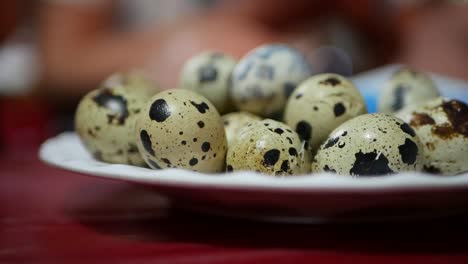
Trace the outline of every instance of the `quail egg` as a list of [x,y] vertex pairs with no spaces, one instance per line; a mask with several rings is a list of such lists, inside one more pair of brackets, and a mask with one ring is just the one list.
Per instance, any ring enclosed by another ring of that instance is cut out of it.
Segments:
[[269,117],[278,119],[282,116],[283,109],[287,99],[295,89],[297,85],[307,78],[311,73],[311,68],[305,57],[298,51],[285,45],[276,44],[261,46],[253,50],[243,57],[235,67],[233,73],[232,79],[231,96],[235,104],[239,110],[246,111],[265,117]]
[[140,111],[143,104],[157,92],[157,88],[143,75],[137,72],[128,72],[115,74],[111,76],[101,84],[101,87],[90,92],[82,98],[77,108],[75,115],[75,128],[85,147],[96,159],[112,163],[120,163],[136,165],[144,165],[145,163],[139,153],[133,136],[136,117]]
[[284,115],[284,121],[298,133],[301,139],[307,141],[311,150],[315,151],[328,136],[332,130],[342,123],[352,118],[367,112],[365,102],[362,96],[356,87],[348,80],[344,77],[337,74],[326,73],[316,75],[311,77],[299,85],[287,102]]
[[392,115],[384,114],[366,114],[354,118],[343,123],[333,131],[327,141],[322,144],[316,155],[312,164],[312,171],[317,172],[326,171],[333,172],[344,175],[361,176],[374,176],[394,173],[402,171],[421,170],[422,167],[423,151],[419,138],[411,127],[400,119]]
[[232,110],[233,106],[228,91],[231,81],[232,70],[236,64],[236,60],[219,52],[206,52],[195,56],[188,60],[183,67],[181,74],[180,88],[192,90],[204,96],[213,103],[220,113],[226,113]]
[[161,92],[150,99],[145,105],[136,123],[136,134],[138,149],[149,166],[154,169],[167,168],[182,168],[207,173],[220,172],[224,170],[226,150],[227,146],[223,122],[214,105],[206,98],[192,91],[181,89],[174,89]]
[[246,126],[250,123],[261,120],[261,118],[257,116],[247,112],[233,112],[222,116],[222,118],[224,122],[225,131],[228,144],[228,148],[232,144],[237,137],[242,128]]
[[427,102],[413,110],[408,112],[401,112],[397,114],[413,128],[420,137],[424,152],[425,161],[423,170],[433,173],[438,173],[446,175],[452,175],[468,171],[468,107],[466,103],[456,100],[445,99],[441,97]]
[[227,171],[234,171],[251,170],[273,175],[286,175],[303,174],[309,172],[309,159],[297,134],[288,126],[280,122],[269,119],[264,120],[251,123],[242,129],[237,140],[229,147],[226,160],[227,166]]
[[416,105],[437,97],[440,96],[436,87],[432,80],[424,73],[406,68],[402,68],[393,74],[393,75],[385,84],[379,96],[378,105],[378,111],[385,113],[393,113],[407,106]]

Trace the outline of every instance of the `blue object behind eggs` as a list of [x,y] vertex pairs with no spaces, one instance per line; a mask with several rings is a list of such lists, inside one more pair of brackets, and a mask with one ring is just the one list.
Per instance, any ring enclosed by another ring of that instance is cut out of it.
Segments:
[[[370,71],[362,73],[352,77],[351,79],[363,95],[366,102],[369,113],[377,112],[377,105],[379,92],[383,85],[390,77],[401,65],[390,65]],[[437,87],[443,96],[453,99],[457,99],[468,103],[468,83],[464,81],[459,80],[435,74],[430,74]]]

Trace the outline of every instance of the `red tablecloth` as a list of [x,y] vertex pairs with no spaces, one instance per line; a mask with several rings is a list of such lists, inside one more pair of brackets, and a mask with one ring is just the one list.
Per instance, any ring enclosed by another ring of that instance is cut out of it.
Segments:
[[468,263],[468,215],[436,220],[379,224],[319,225],[302,225],[249,222],[195,214],[167,208],[163,199],[158,199],[145,188],[127,183],[100,179],[74,174],[46,166],[37,160],[35,150],[0,156],[0,263],[344,263]]

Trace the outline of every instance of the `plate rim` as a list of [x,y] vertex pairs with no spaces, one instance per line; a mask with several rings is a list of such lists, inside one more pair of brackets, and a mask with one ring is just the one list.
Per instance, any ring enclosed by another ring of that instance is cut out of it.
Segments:
[[[76,173],[105,179],[118,180],[143,184],[171,187],[233,189],[247,191],[253,190],[257,191],[296,192],[376,192],[415,191],[443,191],[455,189],[468,189],[468,172],[454,176],[438,176],[417,172],[408,172],[385,176],[356,178],[328,173],[310,174],[279,178],[250,171],[216,174],[207,174],[179,169],[173,169],[155,170],[123,164],[113,164],[92,160],[95,164],[94,170],[79,168],[80,163],[84,160],[62,160],[50,157],[50,151],[57,145],[63,144],[68,140],[74,140],[81,144],[78,135],[73,132],[64,132],[48,139],[41,145],[38,153],[40,160],[51,166]],[[131,169],[142,171],[136,176],[130,176],[126,173],[122,173],[123,169]],[[182,174],[184,177],[174,177],[173,174]]]

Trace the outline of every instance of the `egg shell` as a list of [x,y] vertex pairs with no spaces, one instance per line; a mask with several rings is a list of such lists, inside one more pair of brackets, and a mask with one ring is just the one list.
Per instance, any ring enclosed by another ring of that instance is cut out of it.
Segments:
[[257,116],[247,112],[234,112],[222,116],[224,124],[228,146],[229,147],[235,141],[238,136],[242,128],[246,126],[251,123],[262,120],[261,118]]
[[227,146],[223,122],[218,112],[212,103],[204,97],[192,91],[181,89],[174,89],[161,92],[150,99],[143,108],[136,124],[136,136],[139,149],[148,165],[154,169],[169,168],[180,168],[209,173],[222,172],[224,169]]
[[337,74],[325,73],[312,76],[298,86],[289,99],[286,106],[284,116],[284,121],[298,133],[301,139],[309,142],[309,146],[312,151],[317,150],[321,143],[326,140],[331,131],[344,122],[354,117],[367,113],[367,111],[364,99],[357,88],[346,78]]
[[309,169],[310,158],[304,149],[304,145],[300,140],[297,134],[288,126],[280,122],[269,119],[261,121],[257,121],[248,125],[242,129],[237,140],[229,147],[226,160],[227,164],[227,171],[239,171],[250,170],[272,175],[280,176],[295,175],[307,173]]
[[378,111],[384,113],[392,113],[402,109],[408,106],[420,104],[431,99],[438,98],[440,94],[431,78],[423,72],[418,71],[407,68],[401,68],[393,74],[385,84],[380,93],[378,100]]
[[147,100],[159,90],[154,83],[138,72],[130,71],[132,72],[118,73],[112,75],[102,83],[100,88],[90,92],[81,99],[75,114],[75,129],[85,147],[96,159],[111,163],[117,163],[143,166],[145,163],[138,151],[134,136],[134,131],[135,121],[142,107]]
[[242,111],[247,111],[263,117],[281,118],[282,112],[287,99],[295,89],[297,85],[307,78],[311,73],[311,67],[304,56],[298,51],[285,45],[277,44],[271,45],[263,45],[251,51],[241,59],[234,69],[232,79],[231,97],[238,109]]
[[343,175],[362,176],[373,176],[384,175],[404,171],[418,171],[422,169],[423,163],[423,149],[419,138],[413,129],[409,125],[393,115],[383,114],[366,114],[354,118],[342,124],[333,131],[327,141],[322,144],[316,155],[312,164],[312,170],[315,172],[332,172]]
[[459,101],[440,97],[417,107],[406,111],[400,111],[397,115],[411,126],[419,136],[424,150],[425,163],[423,169],[428,172],[446,175],[452,175],[462,173],[468,170],[468,107],[466,103]]
[[236,60],[220,52],[208,51],[191,58],[185,63],[181,72],[179,88],[191,90],[196,92],[204,96],[214,104],[217,109],[221,114],[229,112],[233,110],[233,104],[230,98],[229,91],[231,83],[231,77],[233,69],[236,64]]

